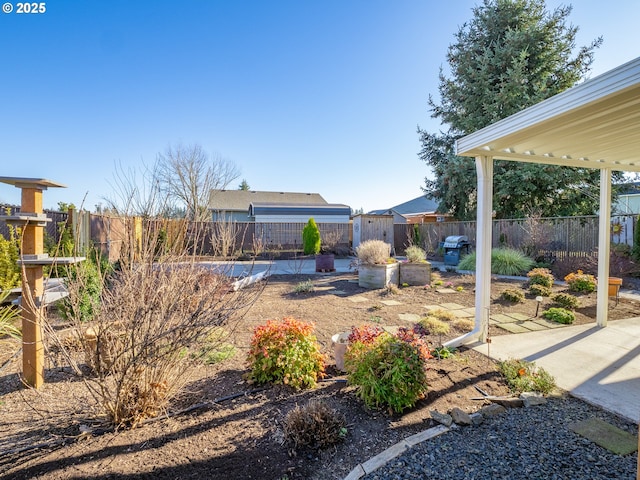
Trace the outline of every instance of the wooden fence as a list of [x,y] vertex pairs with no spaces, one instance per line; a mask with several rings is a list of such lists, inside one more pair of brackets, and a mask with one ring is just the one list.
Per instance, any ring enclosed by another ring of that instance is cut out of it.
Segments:
[[[66,222],[68,215],[57,211],[44,210],[44,212],[51,221],[46,223],[45,232],[45,236],[50,238],[52,242],[58,243],[59,237],[59,224]],[[0,215],[14,215],[20,212],[20,206],[4,206],[0,205]],[[9,229],[4,221],[0,221],[0,234],[5,238],[9,238]]]
[[[203,222],[199,223],[176,219],[148,220],[93,214],[87,212],[73,212],[72,223],[78,247],[94,245],[113,262],[119,258],[123,246],[141,241],[142,236],[153,238],[160,243],[159,248],[181,251],[185,248],[198,255],[209,256],[214,255],[255,254],[268,253],[272,255],[302,251],[302,231],[304,223]],[[531,256],[546,256],[560,259],[569,256],[587,256],[598,249],[598,217],[594,216],[527,219],[493,220],[493,247],[510,247],[519,249]],[[394,225],[394,247],[397,254],[402,254],[409,244],[418,243],[429,252],[436,252],[446,237],[454,235],[467,235],[473,249],[476,238],[476,221]],[[612,216],[612,242],[632,245],[638,216],[634,215]],[[353,234],[351,224],[318,224],[323,240],[335,235],[339,245],[346,252],[350,246]],[[47,211],[47,215],[53,220],[46,227],[47,235],[55,241],[59,238],[58,224],[66,222],[69,214]],[[0,220],[0,234],[8,238],[8,227]],[[20,209],[12,207],[12,214]]]
[[[508,247],[518,249],[533,257],[550,257],[560,259],[569,256],[587,256],[598,250],[599,217],[595,216],[532,218],[503,220],[493,220],[492,225],[492,247]],[[447,236],[467,235],[473,249],[475,245],[477,229],[475,220],[465,222],[446,222],[411,225],[396,224],[394,233],[396,252],[402,252],[411,242],[418,243],[429,252],[436,252],[440,244]],[[637,226],[637,215],[612,216],[611,242],[630,245],[633,245],[634,231]],[[615,224],[623,227],[614,228]]]

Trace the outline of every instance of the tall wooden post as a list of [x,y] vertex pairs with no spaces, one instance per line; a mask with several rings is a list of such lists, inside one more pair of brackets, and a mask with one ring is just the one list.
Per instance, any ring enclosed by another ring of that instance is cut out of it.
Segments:
[[[22,324],[23,346],[23,373],[26,383],[38,389],[44,382],[44,347],[42,341],[41,302],[43,298],[43,266],[39,264],[28,264],[23,264],[22,291]],[[27,222],[23,228],[21,255],[23,259],[37,259],[43,255],[43,227],[34,222]],[[26,212],[39,216],[43,213],[42,198],[42,189],[22,187],[21,213]]]
[[5,177],[0,177],[0,182],[9,184],[22,189],[21,198],[21,211],[19,215],[4,217],[5,221],[22,227],[21,252],[20,263],[23,267],[22,284],[22,298],[21,305],[23,348],[23,375],[26,382],[37,389],[44,383],[44,347],[42,339],[42,310],[44,303],[43,272],[43,265],[51,264],[52,260],[44,252],[43,244],[44,240],[43,228],[49,220],[43,214],[42,193],[49,187],[64,187],[64,185],[52,182],[44,179]]

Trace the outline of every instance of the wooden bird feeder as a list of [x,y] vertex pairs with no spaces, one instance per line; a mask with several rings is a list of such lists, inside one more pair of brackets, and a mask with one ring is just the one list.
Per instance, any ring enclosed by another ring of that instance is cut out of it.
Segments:
[[8,223],[22,228],[21,250],[19,263],[22,268],[22,298],[21,305],[23,353],[23,375],[26,382],[37,389],[44,383],[44,348],[42,340],[42,308],[44,304],[43,275],[43,266],[55,264],[72,264],[84,260],[84,257],[51,258],[44,251],[44,242],[43,227],[51,220],[43,214],[42,192],[48,188],[65,188],[66,186],[46,179],[14,177],[0,177],[0,182],[15,186],[21,189],[21,211],[18,215],[0,217]]

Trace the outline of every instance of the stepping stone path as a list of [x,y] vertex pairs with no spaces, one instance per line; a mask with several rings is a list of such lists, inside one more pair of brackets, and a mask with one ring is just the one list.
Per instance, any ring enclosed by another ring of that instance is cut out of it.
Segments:
[[[539,317],[531,317],[518,312],[511,313],[499,313],[490,315],[489,320],[490,324],[503,329],[511,333],[524,333],[565,327],[566,325],[555,322]],[[466,306],[451,302],[435,305],[428,305],[424,306],[426,311],[443,310],[449,311],[459,318],[471,318],[475,317],[475,308]],[[398,314],[398,319],[407,322],[418,322],[422,317],[421,315],[404,313]],[[370,302],[371,300],[366,297],[359,295],[345,297],[350,301],[356,303]],[[378,303],[388,306],[401,306],[402,302],[395,300],[382,300]],[[447,288],[439,288],[437,293],[449,293],[453,294],[457,293],[455,290]],[[335,290],[330,293],[339,296],[343,296],[347,294],[339,290]],[[320,289],[325,290],[325,288],[320,287]]]

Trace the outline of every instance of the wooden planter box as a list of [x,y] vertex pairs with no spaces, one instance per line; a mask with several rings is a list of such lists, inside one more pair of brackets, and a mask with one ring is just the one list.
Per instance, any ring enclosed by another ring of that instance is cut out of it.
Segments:
[[385,288],[388,284],[399,285],[399,262],[382,265],[377,265],[363,264],[358,267],[358,274],[359,286],[366,288],[374,289]]
[[608,280],[608,296],[611,297],[617,297],[619,292],[619,290],[622,284],[622,279],[617,277],[609,277]]
[[315,258],[315,264],[316,272],[335,272],[335,265],[334,267],[335,255],[333,254],[317,254]]
[[402,285],[407,284],[411,286],[422,286],[430,284],[431,280],[431,264],[428,262],[422,262],[418,263],[400,263],[400,278],[399,283]]

